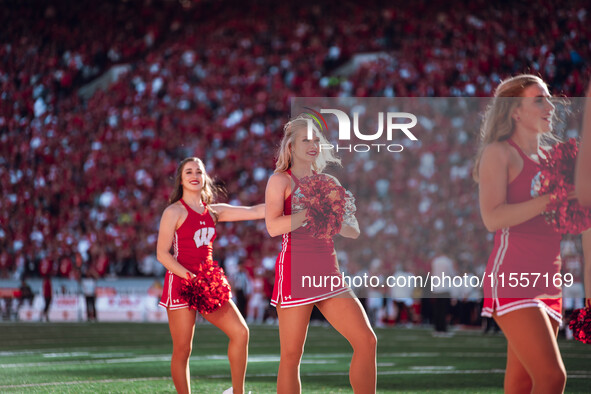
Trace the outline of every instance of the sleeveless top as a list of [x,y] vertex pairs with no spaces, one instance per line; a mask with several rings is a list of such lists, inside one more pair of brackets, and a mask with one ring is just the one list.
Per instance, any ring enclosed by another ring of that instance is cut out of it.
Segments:
[[[284,234],[284,242],[287,242],[288,252],[296,243],[298,252],[311,251],[316,251],[320,252],[322,251],[331,253],[334,249],[334,243],[332,239],[319,239],[314,237],[309,229],[305,226],[301,226],[295,230],[288,233]],[[300,180],[292,174],[291,169],[288,169],[287,172],[293,180],[295,184],[295,186],[289,196],[284,200],[284,215],[292,215],[292,196],[300,188]]]
[[213,242],[216,237],[215,223],[205,203],[203,213],[199,214],[189,206],[181,199],[180,201],[187,210],[188,215],[184,222],[175,232],[173,244],[174,256],[178,262],[190,271],[198,267],[200,263],[207,260],[212,261],[213,246]]
[[[552,279],[561,271],[560,246],[561,235],[555,232],[551,225],[547,223],[542,215],[537,215],[531,219],[517,225],[497,230],[494,239],[494,246],[490,255],[483,280],[484,303],[481,315],[491,317],[496,312],[499,316],[522,308],[541,307],[555,320],[561,322],[561,287],[556,285]],[[506,199],[508,204],[515,204],[530,200],[537,194],[537,189],[540,165],[526,156],[516,143],[509,139],[507,142],[516,149],[523,161],[523,168],[516,178],[508,184]],[[512,283],[510,277],[515,278]]]
[[[271,303],[275,306],[280,303],[283,308],[299,306],[313,303],[351,291],[345,284],[339,283],[334,286],[332,279],[318,285],[317,280],[323,278],[341,277],[332,239],[324,240],[315,238],[307,227],[303,226],[293,231],[283,234],[282,248],[277,258],[275,269],[275,281]],[[299,181],[288,169],[287,173],[293,178],[295,186],[290,194],[284,201],[284,215],[292,215],[292,195],[297,193],[300,185]]]
[[[506,198],[508,204],[520,203],[532,199],[532,194],[537,192],[539,185],[539,179],[540,165],[535,162],[522,151],[516,143],[510,139],[506,141],[516,149],[523,161],[523,168],[516,178],[509,183],[507,187],[507,194]],[[546,235],[555,235],[560,238],[560,237],[554,230],[550,224],[549,225],[541,214],[523,223],[511,227],[511,232]]]

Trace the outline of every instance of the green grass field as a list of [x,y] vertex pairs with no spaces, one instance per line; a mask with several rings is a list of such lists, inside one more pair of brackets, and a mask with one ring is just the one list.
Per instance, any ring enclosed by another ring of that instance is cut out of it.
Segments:
[[[169,373],[171,342],[167,324],[129,323],[2,323],[0,327],[0,393],[175,393]],[[505,359],[505,339],[501,336],[484,336],[478,331],[456,331],[453,338],[433,338],[429,329],[388,328],[375,330],[378,336],[378,393],[434,392],[439,393],[501,393]],[[352,351],[347,342],[330,327],[311,326],[301,369],[303,393],[350,393],[347,372]],[[192,386],[194,393],[220,393],[230,386],[229,366],[225,355],[227,340],[223,334],[209,324],[198,324],[196,331],[195,345],[191,361]],[[250,353],[247,375],[247,389],[255,393],[274,393],[279,350],[277,327],[252,325]],[[559,340],[568,373],[567,393],[588,393],[591,386],[591,346],[569,341]]]

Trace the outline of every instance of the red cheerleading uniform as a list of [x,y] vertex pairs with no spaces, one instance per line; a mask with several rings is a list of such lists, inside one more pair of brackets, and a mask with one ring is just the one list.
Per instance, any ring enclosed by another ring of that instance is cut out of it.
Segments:
[[[188,212],[188,215],[183,223],[175,232],[173,244],[174,256],[179,263],[188,270],[192,272],[197,272],[199,266],[205,262],[212,263],[213,242],[216,237],[215,222],[211,216],[206,204],[203,213],[199,214],[191,208],[181,199],[180,201]],[[159,305],[173,310],[178,309],[187,308],[190,306],[180,296],[180,289],[183,279],[167,270],[165,277],[163,292]]]
[[[276,307],[278,303],[283,308],[299,306],[318,302],[350,291],[349,287],[343,285],[334,246],[332,239],[328,240],[316,239],[306,227],[300,227],[292,232],[283,234],[282,248],[277,258],[275,268],[275,280],[271,304]],[[295,182],[295,187],[291,194],[284,200],[284,215],[291,215],[292,209],[292,194],[299,189],[299,180],[288,170],[287,172]]]
[[[554,283],[555,274],[560,274],[561,270],[560,245],[561,237],[545,220],[541,214],[519,225],[497,230],[494,239],[494,248],[489,258],[484,279],[484,302],[481,316],[491,317],[495,311],[499,316],[515,310],[531,307],[539,307],[544,309],[550,317],[562,323],[562,288]],[[523,202],[531,199],[532,190],[535,186],[540,169],[538,164],[525,155],[517,145],[509,138],[508,143],[516,149],[523,161],[523,169],[507,187],[507,204],[513,204]],[[517,278],[517,282],[509,280],[511,276]],[[516,287],[510,286],[517,283]]]

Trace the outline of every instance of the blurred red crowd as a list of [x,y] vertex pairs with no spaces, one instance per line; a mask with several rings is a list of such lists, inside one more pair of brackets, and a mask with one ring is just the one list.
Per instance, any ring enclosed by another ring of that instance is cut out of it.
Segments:
[[[226,187],[229,203],[255,204],[263,201],[266,182],[274,167],[274,154],[290,114],[290,97],[337,96],[435,97],[490,96],[499,79],[525,71],[542,75],[554,93],[582,96],[591,58],[591,25],[585,1],[491,2],[476,0],[450,9],[446,1],[394,3],[381,1],[275,2],[202,1],[197,3],[108,1],[97,3],[51,0],[33,8],[27,1],[5,4],[1,20],[0,59],[0,278],[49,273],[73,278],[90,269],[101,275],[129,276],[162,274],[154,254],[159,217],[167,202],[176,165],[185,156],[200,156],[209,170]],[[478,213],[476,187],[470,175],[478,130],[437,135],[408,155],[400,155],[395,164],[376,161],[368,171],[367,162],[345,161],[340,183],[361,193],[356,198],[368,205],[358,217],[364,237],[344,258],[348,271],[362,270],[377,255],[384,273],[393,273],[397,265],[411,263],[417,273],[424,273],[434,252],[446,245],[461,270],[472,271],[484,264],[490,246]],[[219,261],[247,261],[249,266],[271,269],[280,241],[268,237],[263,222],[219,225],[216,255]],[[129,64],[131,69],[105,91],[99,89],[88,101],[78,97],[78,89],[116,64]],[[335,76],[331,73],[358,53],[383,52],[391,57],[366,64],[349,76]]]

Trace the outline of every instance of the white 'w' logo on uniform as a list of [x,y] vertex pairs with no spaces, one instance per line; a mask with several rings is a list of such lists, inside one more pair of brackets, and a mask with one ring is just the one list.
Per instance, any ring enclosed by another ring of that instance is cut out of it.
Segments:
[[196,231],[193,238],[197,248],[198,248],[205,245],[209,245],[210,242],[214,235],[215,231],[216,230],[212,227],[206,227],[200,229]]

